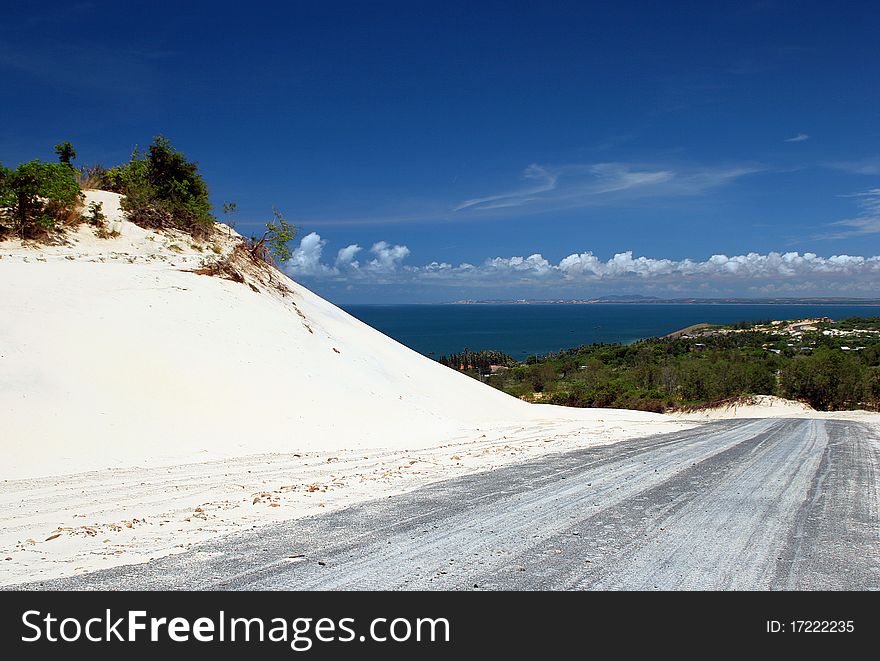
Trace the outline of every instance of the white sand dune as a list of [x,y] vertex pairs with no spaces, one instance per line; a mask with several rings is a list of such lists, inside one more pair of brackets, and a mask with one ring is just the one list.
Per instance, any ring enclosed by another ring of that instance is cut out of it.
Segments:
[[766,395],[758,395],[715,407],[703,409],[691,412],[674,414],[682,419],[711,420],[741,418],[793,417],[827,417],[829,413],[816,411],[806,403],[789,400],[774,396]]
[[224,230],[200,247],[184,235],[157,234],[124,221],[113,193],[89,192],[88,198],[102,200],[106,214],[121,232],[119,239],[98,239],[89,225],[82,226],[69,245],[33,250],[0,243],[0,417],[3,421],[4,458],[0,479],[14,479],[98,469],[200,461],[269,452],[370,447],[409,449],[434,445],[489,425],[538,420],[550,417],[593,422],[598,418],[661,422],[663,417],[644,413],[577,411],[529,405],[445,367],[395,342],[275,271],[273,276],[287,292],[253,277],[250,285],[188,271],[229,252],[237,240]]
[[613,410],[579,410],[525,403],[432,361],[374,330],[274,270],[244,261],[244,283],[192,272],[232,254],[241,238],[224,226],[205,242],[174,232],[152,232],[125,221],[115,194],[92,190],[86,201],[100,201],[117,238],[99,239],[91,226],[83,225],[61,246],[22,246],[16,241],[0,242],[0,414],[3,459],[0,474],[0,584],[56,576],[155,557],[187,548],[205,537],[404,491],[430,482],[554,451],[568,450],[696,424],[650,413]]
[[833,411],[820,411],[803,402],[795,401],[769,395],[756,395],[736,402],[690,412],[673,413],[669,416],[684,421],[707,422],[715,420],[761,418],[812,418],[849,420],[866,423],[880,430],[880,413],[861,410]]

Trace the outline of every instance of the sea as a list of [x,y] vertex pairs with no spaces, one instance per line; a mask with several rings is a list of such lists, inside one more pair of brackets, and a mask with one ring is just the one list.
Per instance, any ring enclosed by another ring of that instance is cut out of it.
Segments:
[[463,350],[495,350],[504,352],[518,360],[592,343],[631,343],[642,338],[662,336],[697,323],[729,323],[775,319],[799,319],[825,316],[835,320],[856,316],[865,317],[880,316],[880,306],[838,305],[756,304],[483,304],[401,305],[343,305],[344,309],[357,318],[416,351],[434,358]]

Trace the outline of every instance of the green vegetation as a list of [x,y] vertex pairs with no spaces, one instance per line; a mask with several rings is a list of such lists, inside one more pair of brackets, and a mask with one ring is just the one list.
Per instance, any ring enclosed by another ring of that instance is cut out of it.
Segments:
[[78,154],[68,140],[54,146],[59,163],[47,163],[37,160],[19,165],[14,171],[0,166],[0,236],[14,232],[23,238],[44,238],[60,222],[72,223],[83,219],[77,210],[82,200],[81,189],[105,189],[123,194],[122,206],[131,221],[142,226],[154,228],[176,228],[194,235],[204,234],[214,223],[207,185],[198,170],[198,165],[173,148],[167,139],[156,137],[145,155],[135,149],[128,163],[107,170],[99,165],[78,169],[71,164]]
[[87,218],[90,224],[97,226],[103,225],[103,224],[107,217],[103,213],[103,203],[97,202],[90,202],[88,209],[88,214]]
[[223,210],[224,216],[228,219],[227,223],[230,227],[234,227],[234,222],[233,218],[237,210],[237,202],[223,202]]
[[[118,236],[118,232],[109,230],[100,204],[91,204],[86,215],[80,214],[85,189],[109,190],[123,195],[121,205],[131,222],[151,229],[177,229],[196,237],[205,237],[215,223],[207,185],[199,171],[198,165],[176,150],[165,137],[155,138],[145,154],[135,147],[127,163],[107,169],[98,164],[77,169],[71,164],[77,155],[73,145],[66,140],[54,146],[59,163],[47,163],[37,160],[22,164],[13,170],[0,166],[0,239],[16,233],[23,239],[46,239],[58,224],[70,225],[85,221],[97,228],[97,235],[103,238]],[[269,263],[285,262],[293,256],[289,243],[297,236],[298,228],[286,220],[277,209],[273,209],[274,217],[260,238],[253,237],[244,243],[252,255]],[[230,226],[234,228],[235,202],[225,202],[222,209]]]
[[880,346],[872,345],[871,351],[849,352],[824,347],[817,350],[813,355],[795,357],[781,369],[779,390],[787,397],[805,401],[817,409],[824,410],[841,410],[855,408],[877,408],[880,403],[880,373],[877,366]]
[[[484,378],[490,385],[523,399],[570,406],[626,408],[660,412],[672,409],[699,406],[750,395],[774,395],[803,401],[820,410],[880,408],[880,332],[880,318],[837,321],[817,331],[796,334],[783,330],[763,331],[749,330],[754,324],[734,324],[738,330],[706,330],[692,336],[646,339],[630,345],[592,344],[540,357],[534,356]],[[479,378],[488,373],[482,364],[467,357],[498,352],[465,353],[441,358],[442,363]]]
[[188,161],[184,155],[174,149],[168,140],[160,136],[154,139],[146,155],[135,148],[128,163],[107,170],[104,176],[107,189],[126,195],[121,204],[128,213],[129,220],[141,226],[153,228],[176,228],[194,234],[204,234],[215,223],[209,198],[207,186],[199,172],[197,163]]
[[856,329],[880,331],[880,317],[851,317],[831,324],[827,323],[821,323],[818,327],[825,328],[832,328],[843,331],[851,331]]
[[496,351],[483,351],[471,352],[467,347],[460,353],[454,353],[447,356],[441,355],[438,360],[441,364],[464,371],[472,371],[479,375],[487,375],[492,373],[492,366],[508,368],[516,366],[517,362],[509,355]]
[[269,263],[285,262],[291,258],[292,253],[288,244],[294,239],[298,231],[297,227],[286,220],[277,208],[273,208],[274,220],[266,223],[266,230],[261,238],[251,237],[249,248],[252,255]]
[[72,161],[76,159],[77,154],[72,144],[68,141],[63,142],[55,145],[54,149],[59,158],[59,162],[65,164],[72,166]]
[[58,223],[75,222],[81,218],[77,210],[83,200],[74,169],[66,163],[46,163],[35,160],[19,165],[14,171],[0,166],[0,236],[9,233],[15,233],[22,239],[45,237]]

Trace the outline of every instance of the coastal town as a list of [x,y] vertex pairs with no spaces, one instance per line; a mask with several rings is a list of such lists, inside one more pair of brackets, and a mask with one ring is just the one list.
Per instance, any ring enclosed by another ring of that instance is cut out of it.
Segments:
[[802,352],[811,352],[817,345],[820,338],[837,340],[832,343],[841,351],[863,351],[869,345],[880,341],[880,325],[877,318],[857,319],[848,319],[838,323],[827,316],[794,320],[774,320],[751,324],[737,324],[730,326],[720,326],[701,324],[684,329],[668,336],[688,340],[698,340],[691,345],[697,351],[704,349],[707,345],[698,341],[705,338],[744,333],[765,333],[769,335],[767,342],[762,345],[765,350],[778,354],[782,353],[786,347],[792,350]]

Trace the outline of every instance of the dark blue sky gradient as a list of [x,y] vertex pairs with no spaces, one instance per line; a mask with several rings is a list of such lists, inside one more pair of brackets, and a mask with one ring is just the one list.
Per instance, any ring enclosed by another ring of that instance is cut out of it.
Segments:
[[[880,8],[873,2],[600,2],[408,2],[170,3],[6,2],[0,42],[0,161],[9,166],[36,157],[52,159],[52,144],[69,138],[79,151],[79,163],[117,164],[159,132],[200,163],[218,207],[225,199],[238,201],[240,230],[249,231],[271,217],[272,206],[324,240],[322,262],[332,267],[337,249],[359,243],[362,265],[377,240],[407,246],[409,254],[395,266],[440,262],[481,264],[488,258],[540,253],[553,264],[573,253],[592,252],[603,260],[625,250],[655,258],[704,260],[712,255],[795,251],[869,256],[880,253],[880,214],[864,194],[880,187]],[[472,292],[464,279],[451,286],[300,271],[303,280],[336,300],[397,300],[405,291],[410,300],[443,300]],[[515,296],[532,292],[510,280],[473,291]],[[469,201],[501,197],[502,206],[484,202],[461,207]],[[610,280],[593,288],[601,293],[615,288]],[[524,179],[530,164],[545,174]],[[657,183],[641,183],[644,172],[658,177]],[[860,225],[834,225],[853,218]]]

